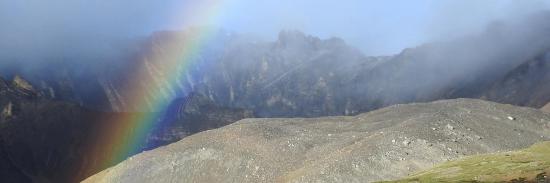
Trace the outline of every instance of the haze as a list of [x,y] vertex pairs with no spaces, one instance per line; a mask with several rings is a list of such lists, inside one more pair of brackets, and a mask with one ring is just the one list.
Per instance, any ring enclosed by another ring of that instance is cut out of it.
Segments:
[[[86,1],[82,0],[55,0],[51,1],[33,0],[0,0],[0,7],[0,48],[3,55],[15,54],[15,57],[31,53],[60,53],[68,47],[85,45],[90,46],[105,40],[144,36],[158,30],[178,30],[193,26],[211,26],[241,33],[252,34],[272,41],[280,30],[289,29],[298,30],[321,38],[340,37],[361,50],[367,55],[380,55],[395,54],[408,47],[413,47],[427,42],[452,38],[482,30],[489,22],[514,18],[549,7],[549,1],[498,0],[422,0],[418,1],[398,0],[371,1],[355,0],[332,1],[328,0],[280,0],[276,1],[258,0],[211,1],[175,0],[156,1],[140,0],[121,0],[117,1],[103,0]],[[221,3],[211,19],[202,18],[203,14],[193,12],[186,14],[200,4]],[[79,51],[70,54],[80,54]],[[98,46],[106,50],[109,48]]]

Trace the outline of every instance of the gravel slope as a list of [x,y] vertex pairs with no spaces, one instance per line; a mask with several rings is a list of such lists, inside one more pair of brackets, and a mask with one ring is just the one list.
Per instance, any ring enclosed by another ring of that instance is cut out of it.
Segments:
[[540,109],[546,112],[550,113],[550,103],[547,104],[543,107]]
[[113,167],[91,177],[83,182],[324,182],[369,182],[402,178],[414,172],[432,167],[436,164],[468,155],[506,151],[527,147],[537,142],[550,139],[550,115],[535,109],[518,107],[471,99],[457,99],[417,104],[397,105],[351,117],[340,117],[276,119],[246,119],[225,127],[200,133],[186,138],[176,143],[136,155]]

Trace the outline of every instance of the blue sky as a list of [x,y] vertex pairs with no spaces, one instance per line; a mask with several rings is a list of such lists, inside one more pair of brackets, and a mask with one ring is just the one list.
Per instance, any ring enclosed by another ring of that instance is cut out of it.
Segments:
[[184,11],[191,9],[203,0],[81,0],[0,0],[0,39],[21,41],[25,39],[42,40],[43,44],[66,37],[80,37],[84,35],[131,35],[147,34],[155,30],[174,29],[182,29],[190,25],[210,25],[242,33],[251,33],[270,40],[275,39],[281,29],[293,29],[324,38],[336,36],[359,48],[369,55],[379,55],[396,53],[407,47],[415,46],[429,41],[446,39],[482,30],[485,25],[493,20],[515,18],[542,9],[547,9],[550,2],[539,0],[376,0],[223,0],[223,5],[215,21],[203,22],[199,17],[189,22],[187,18],[178,17]]
[[246,1],[239,3],[229,10],[220,22],[222,26],[242,32],[250,32],[260,34],[267,37],[274,36],[279,29],[296,29],[324,38],[333,36],[342,37],[348,42],[358,47],[368,54],[389,54],[398,52],[404,48],[418,45],[429,41],[445,39],[479,31],[488,23],[494,20],[518,17],[531,12],[548,7],[548,3],[543,1],[527,0],[379,0],[283,0],[272,1],[264,0]]

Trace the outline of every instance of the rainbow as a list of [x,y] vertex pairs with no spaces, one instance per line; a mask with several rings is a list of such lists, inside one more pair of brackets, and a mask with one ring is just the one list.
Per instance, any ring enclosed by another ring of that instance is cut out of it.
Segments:
[[[157,72],[155,77],[151,77],[151,67],[137,66],[131,74],[132,82],[128,83],[123,91],[126,91],[125,96],[129,96],[130,102],[127,106],[136,106],[141,109],[152,109],[156,111],[164,111],[172,100],[179,95],[174,92],[182,80],[185,80],[192,67],[198,64],[194,61],[206,44],[215,34],[214,30],[206,26],[194,29],[181,43],[170,45],[168,50],[173,50],[168,53],[156,54],[154,50],[150,53],[141,59],[148,59],[143,62],[154,64],[154,68],[158,68],[163,72]],[[103,168],[111,166],[140,151],[147,136],[158,124],[162,113],[156,112],[141,112],[137,113],[126,113],[119,115],[114,115],[106,117],[105,121],[99,129],[99,135],[93,138],[95,148],[91,152],[96,165],[95,167]],[[220,14],[222,6],[226,3],[218,0],[195,1],[196,4],[185,4],[183,12],[175,21],[203,22],[208,23],[213,23]],[[149,83],[156,83],[155,86],[147,86]],[[89,170],[90,173],[98,170]]]

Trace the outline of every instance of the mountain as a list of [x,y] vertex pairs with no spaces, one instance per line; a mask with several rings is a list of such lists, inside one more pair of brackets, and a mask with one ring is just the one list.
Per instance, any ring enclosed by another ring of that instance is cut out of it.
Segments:
[[[104,155],[94,152],[104,152],[113,147],[108,144],[98,144],[97,139],[108,134],[109,129],[126,122],[114,122],[108,119],[137,115],[137,113],[116,113],[99,111],[83,107],[76,103],[52,100],[36,90],[34,86],[20,76],[15,76],[11,82],[0,78],[0,179],[4,182],[76,182],[114,164],[103,164]],[[221,107],[207,102],[197,94],[192,97],[173,101],[174,111],[167,112],[159,122],[161,127],[150,133],[145,141],[140,143],[145,145],[142,149],[150,149],[176,141],[188,135],[229,124],[244,118],[254,116],[247,110]],[[121,137],[130,134],[117,134]]]
[[182,96],[147,96],[152,100],[159,97],[172,98],[183,97],[191,92],[200,93],[221,106],[252,110],[260,117],[309,117],[333,115],[351,115],[395,104],[457,98],[480,98],[503,103],[541,108],[549,99],[549,90],[544,83],[548,81],[548,69],[550,42],[547,38],[549,25],[545,20],[550,17],[550,13],[541,13],[520,21],[494,24],[481,33],[446,41],[430,43],[405,50],[397,55],[384,57],[369,57],[337,38],[321,39],[296,31],[282,31],[274,42],[253,39],[248,36],[220,31],[190,62],[194,63],[191,68],[184,65],[177,66],[186,71],[175,87],[163,84],[166,76],[157,73],[169,72],[184,46],[185,41],[199,35],[194,30],[157,32],[138,43],[140,51],[129,56],[127,61],[120,61],[116,67],[102,69],[102,74],[95,74],[91,71],[85,73],[98,83],[88,95],[79,90],[80,77],[68,77],[78,97],[95,95],[96,101],[103,101],[116,111],[147,111],[156,109],[138,109],[134,106],[126,106],[131,99],[123,84],[134,82],[131,74],[137,72],[146,73],[139,78],[153,82],[139,88],[153,94],[160,90],[165,90]]
[[405,179],[391,182],[538,182],[550,182],[550,177],[547,176],[550,171],[550,142],[546,142],[538,143],[526,149],[515,151],[471,156],[457,160],[444,163],[428,170],[422,171]]
[[[282,31],[275,42],[252,41],[246,38],[230,37],[219,49],[223,50],[221,54],[205,60],[212,65],[198,76],[199,80],[188,84],[195,91],[209,97],[219,105],[250,109],[262,117],[309,117],[333,115],[352,115],[395,104],[433,101],[442,99],[465,98],[478,98],[521,106],[540,107],[550,101],[550,90],[546,87],[550,48],[550,41],[547,36],[550,25],[546,21],[550,16],[550,12],[543,12],[515,22],[495,23],[489,26],[484,32],[451,40],[431,43],[408,49],[394,56],[382,57],[369,57],[363,55],[340,39],[336,38],[322,40],[296,31]],[[169,37],[174,35],[165,35],[163,40],[176,40]]]
[[202,132],[185,138],[178,142],[136,155],[121,163],[87,179],[83,182],[172,182],[176,181],[195,182],[263,182],[267,181],[292,182],[367,182],[402,178],[414,172],[432,167],[439,163],[475,154],[507,151],[527,147],[534,143],[550,139],[550,116],[538,110],[471,99],[458,99],[424,103],[397,105],[354,116],[307,118],[246,119],[218,129]]
[[388,61],[367,72],[363,72],[358,78],[356,91],[364,93],[363,97],[358,99],[359,106],[365,103],[378,102],[378,107],[394,104],[457,98],[479,98],[522,106],[541,107],[549,100],[548,89],[544,83],[548,80],[548,67],[546,66],[550,59],[547,55],[550,51],[550,41],[547,36],[550,25],[544,20],[550,17],[550,13],[544,12],[516,22],[496,23],[488,27],[484,32],[451,40],[430,43],[405,50]]
[[[155,111],[159,109],[140,106],[130,106],[133,100],[129,90],[146,91],[150,95],[144,97],[151,101],[184,98],[192,93],[207,97],[218,106],[251,110],[257,117],[313,117],[333,115],[353,115],[396,104],[458,98],[477,98],[509,104],[539,108],[550,101],[550,90],[545,83],[549,82],[550,42],[548,38],[550,27],[546,20],[550,17],[550,12],[542,12],[520,20],[490,24],[484,32],[444,41],[434,42],[407,49],[396,55],[376,57],[367,56],[338,38],[321,39],[298,31],[281,31],[277,39],[273,41],[260,40],[246,35],[222,31],[214,32],[199,50],[188,60],[189,64],[178,64],[187,41],[201,36],[200,31],[192,29],[184,31],[159,31],[124,45],[132,45],[120,59],[100,62],[106,64],[78,64],[82,62],[66,62],[40,67],[25,72],[30,81],[38,90],[56,100],[70,101],[102,111]],[[174,70],[182,71],[173,84],[163,82],[169,80]],[[137,87],[128,89],[128,82]]]
[[[212,33],[202,47],[192,54],[187,64],[181,64],[181,52],[189,41],[201,36],[200,31],[191,29],[184,31],[160,31],[148,36],[129,41],[114,49],[122,52],[115,57],[95,56],[44,58],[45,62],[30,62],[14,59],[0,58],[0,74],[3,78],[0,83],[0,113],[2,157],[6,167],[11,167],[6,176],[15,172],[29,179],[64,181],[67,174],[82,176],[93,172],[75,173],[79,168],[71,169],[68,174],[57,170],[63,167],[93,165],[85,152],[91,145],[82,141],[104,131],[97,126],[110,127],[101,116],[134,115],[138,113],[160,113],[159,126],[148,136],[144,150],[171,143],[191,134],[223,126],[243,118],[256,117],[311,117],[358,114],[397,104],[434,101],[442,99],[475,98],[522,106],[541,108],[550,101],[549,76],[550,49],[548,12],[543,12],[514,22],[494,23],[481,33],[444,41],[430,43],[407,49],[396,55],[375,57],[367,56],[338,38],[321,39],[298,31],[281,31],[276,40],[270,41],[261,40],[245,35],[222,31]],[[142,105],[134,106],[133,90],[148,94],[141,97],[149,101],[173,101],[166,110]],[[179,77],[173,78],[174,70],[180,71]],[[93,170],[107,167],[103,165]],[[168,80],[175,83],[166,84]]]
[[[143,85],[140,89],[154,93],[159,90],[164,90],[185,95],[191,91],[208,97],[220,106],[253,110],[256,115],[266,117],[318,116],[343,114],[346,104],[351,98],[342,94],[346,92],[338,89],[353,79],[360,71],[371,67],[376,61],[385,59],[376,57],[365,57],[357,50],[345,44],[343,40],[336,38],[324,40],[296,31],[282,31],[276,41],[270,42],[253,39],[246,36],[221,32],[203,49],[199,52],[197,57],[189,61],[194,66],[179,65],[173,66],[172,62],[179,61],[176,55],[184,49],[186,40],[191,39],[199,34],[190,30],[186,31],[166,31],[154,33],[144,44],[143,53],[137,56],[135,70],[146,74],[139,76],[153,82]],[[168,86],[161,82],[170,78],[157,73],[165,73],[174,70],[172,66],[187,71],[179,79],[176,87]],[[121,96],[111,101],[116,101],[114,105],[132,109],[134,106],[123,106],[130,99],[124,96],[124,89],[117,86],[116,82],[112,82],[113,90]],[[152,99],[166,97],[170,100],[170,96],[161,96],[153,95],[148,97]]]
[[[90,173],[82,175],[81,168],[92,166],[93,161],[87,153],[91,145],[85,143],[93,137],[96,123],[100,117],[107,115],[85,109],[73,104],[44,99],[26,80],[17,75],[10,83],[0,78],[0,104],[2,111],[0,122],[0,159],[2,166],[0,174],[4,182],[69,182],[69,177],[90,175]],[[96,171],[100,169],[105,167],[96,167]]]
[[531,106],[537,108],[544,107],[550,100],[550,87],[542,83],[550,83],[550,51],[543,54],[537,55],[532,59],[520,65],[508,73],[503,77],[494,83],[488,90],[484,92],[483,98],[503,103],[510,103],[525,106]]

